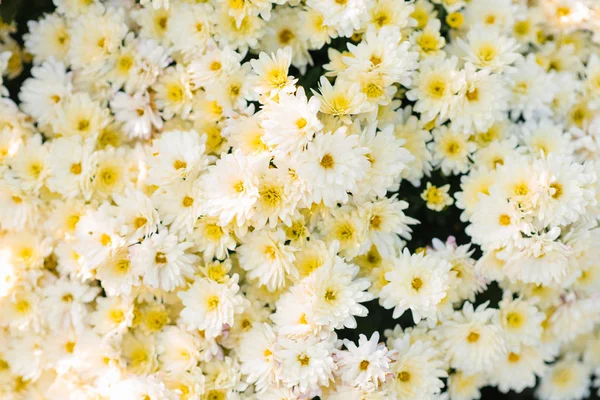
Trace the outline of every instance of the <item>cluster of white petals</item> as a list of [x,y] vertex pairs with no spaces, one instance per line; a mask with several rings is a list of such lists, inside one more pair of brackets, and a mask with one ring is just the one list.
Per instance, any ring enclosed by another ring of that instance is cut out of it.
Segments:
[[[531,389],[540,400],[580,400],[600,387],[600,14],[597,0],[55,0],[54,11],[28,23],[20,45],[15,24],[0,22],[0,398],[10,400],[163,400],[308,399],[477,400],[488,385],[503,393]],[[394,330],[361,324],[374,308]],[[459,239],[435,232],[448,217]],[[31,72],[14,91],[9,84],[28,64]]]

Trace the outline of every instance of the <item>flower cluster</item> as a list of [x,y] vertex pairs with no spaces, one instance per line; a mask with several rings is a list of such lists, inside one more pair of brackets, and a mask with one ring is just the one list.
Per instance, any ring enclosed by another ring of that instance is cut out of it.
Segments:
[[[0,75],[12,80],[31,61],[31,74],[13,94],[0,84],[0,399],[224,400],[229,399],[480,399],[483,386],[494,386],[503,393],[533,388],[541,400],[582,400],[600,384],[600,251],[594,242],[600,239],[600,180],[600,8],[594,0],[203,0],[54,0],[55,11],[29,23],[20,48],[14,24],[0,24]],[[412,206],[420,203],[437,216],[458,208],[460,233],[472,242],[459,245],[453,235],[444,239],[412,238],[417,223]],[[360,332],[357,343],[342,337],[375,307],[387,310],[391,318],[408,321],[384,332]],[[499,287],[503,293],[496,302],[480,301]],[[417,239],[427,247],[411,246]]]

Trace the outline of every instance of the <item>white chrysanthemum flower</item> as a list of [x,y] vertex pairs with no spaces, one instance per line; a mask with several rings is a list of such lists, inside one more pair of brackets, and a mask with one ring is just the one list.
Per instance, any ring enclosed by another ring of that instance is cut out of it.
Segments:
[[314,0],[310,0],[306,3],[309,7],[319,11],[324,17],[324,24],[335,27],[340,36],[350,37],[355,30],[359,30],[368,16],[369,0],[353,0],[345,1],[341,3],[335,0],[326,0],[322,1]]
[[9,178],[13,177],[17,179],[20,187],[25,190],[36,193],[44,184],[49,173],[48,162],[48,147],[43,144],[41,135],[38,134],[29,138],[18,150],[9,162],[10,170],[6,172]]
[[450,320],[445,321],[440,332],[440,344],[451,366],[468,374],[491,371],[496,361],[506,354],[506,349],[504,337],[501,328],[495,320],[497,316],[497,310],[491,309],[486,309],[487,303],[480,305],[476,310],[470,302],[465,302],[462,311],[456,311]]
[[45,15],[37,21],[32,20],[27,22],[29,32],[24,35],[25,45],[26,49],[32,54],[36,63],[40,63],[53,58],[59,61],[65,61],[69,48],[71,39],[66,19],[59,15],[54,13]]
[[589,206],[596,204],[596,199],[591,189],[591,184],[597,179],[594,172],[584,166],[574,163],[568,157],[550,154],[547,158],[534,161],[533,168],[540,177],[542,193],[539,200],[539,217],[544,225],[567,225],[576,221],[585,213]]
[[450,279],[449,289],[447,292],[447,300],[452,303],[466,299],[474,301],[476,294],[481,292],[485,289],[486,283],[484,279],[475,270],[475,261],[471,257],[475,250],[470,248],[470,244],[462,245],[458,246],[454,237],[450,236],[445,243],[435,237],[432,241],[433,249],[427,248],[427,254],[437,255],[447,261],[451,264],[451,269],[449,273]]
[[246,156],[239,149],[233,153],[225,155],[212,166],[208,170],[200,179],[201,187],[211,188],[203,193],[203,208],[206,215],[218,218],[220,226],[225,226],[234,221],[237,226],[242,227],[253,215],[254,206],[259,196],[258,189],[258,178],[257,174],[267,160],[260,158]]
[[259,174],[258,192],[259,196],[255,205],[255,211],[252,220],[252,224],[256,229],[260,229],[268,224],[270,228],[274,228],[280,221],[289,227],[292,223],[291,218],[295,212],[300,196],[294,192],[293,179],[285,169],[273,168],[268,167]]
[[51,119],[52,127],[55,133],[59,133],[63,136],[71,136],[78,135],[84,138],[95,137],[109,123],[107,118],[108,110],[104,109],[85,92],[79,92],[67,97],[59,103],[59,107],[56,118]]
[[350,116],[370,111],[374,108],[366,101],[366,95],[360,91],[360,86],[357,82],[353,82],[342,80],[337,80],[333,86],[326,77],[321,77],[319,83],[319,92],[313,90],[313,95],[321,101],[320,112],[331,116],[338,119],[345,124],[353,123]]
[[83,268],[90,270],[96,268],[104,262],[112,255],[116,253],[121,247],[125,245],[125,241],[121,235],[122,226],[119,220],[111,215],[108,203],[105,203],[97,209],[81,217],[77,223],[75,231],[75,236],[77,240],[75,244],[75,249],[79,255],[83,258]]
[[99,289],[82,283],[64,278],[60,278],[42,289],[44,297],[40,304],[43,317],[50,330],[54,332],[58,332],[73,329],[77,332],[84,332],[86,319],[88,312],[88,303],[92,303],[98,294]]
[[295,94],[281,93],[277,102],[271,102],[267,103],[261,112],[262,116],[262,120],[261,124],[265,131],[263,137],[266,144],[274,149],[275,155],[284,157],[290,154],[295,155],[300,153],[312,139],[315,134],[320,131],[323,125],[316,116],[320,108],[320,100],[315,96],[308,100],[302,88],[298,88]]
[[331,254],[329,259],[320,267],[299,284],[305,291],[311,307],[310,320],[316,324],[331,329],[339,329],[343,327],[354,328],[358,325],[354,316],[366,316],[368,312],[365,306],[359,304],[373,299],[373,295],[365,291],[370,285],[369,280],[362,278],[355,279],[359,271],[358,265],[346,264],[341,257]]
[[486,68],[494,72],[501,72],[505,70],[511,70],[510,66],[521,57],[518,51],[520,45],[514,39],[503,36],[498,30],[480,26],[471,29],[468,33],[466,42],[459,38],[458,41],[459,46],[465,53],[465,60],[471,63],[481,69]]
[[500,320],[500,324],[504,330],[507,346],[509,350],[519,349],[523,345],[534,346],[541,340],[542,330],[542,323],[545,319],[545,315],[535,306],[535,300],[525,300],[521,298],[513,299],[511,293],[507,291],[504,295],[502,300],[499,304]]
[[551,113],[549,106],[558,88],[551,78],[537,62],[534,54],[530,54],[523,60],[518,61],[515,65],[515,70],[507,73],[506,76],[511,93],[509,100],[510,115],[513,120],[517,120],[522,115],[527,121],[535,117],[550,115]]
[[511,390],[521,393],[524,389],[536,386],[536,377],[542,377],[547,368],[545,362],[550,361],[549,356],[545,355],[542,349],[532,346],[521,346],[520,350],[511,351],[505,357],[500,359],[496,364],[493,373],[489,374],[490,383],[497,386],[501,392],[506,393]]
[[157,342],[158,356],[159,360],[166,370],[172,373],[181,373],[192,368],[197,365],[200,357],[200,341],[198,337],[193,334],[175,326],[166,326],[157,336]]
[[452,122],[452,129],[461,132],[471,134],[477,132],[485,132],[497,121],[501,120],[506,117],[508,92],[503,83],[499,75],[492,73],[487,69],[476,71],[472,64],[468,63],[464,67],[465,80],[465,84],[458,94],[459,98],[453,105],[449,116]]
[[549,319],[551,327],[551,331],[557,339],[564,343],[573,340],[579,335],[586,334],[592,331],[600,319],[599,304],[592,298],[577,298],[573,292],[565,296],[563,301],[552,313]]
[[480,373],[468,375],[460,371],[456,371],[448,376],[448,393],[451,399],[462,400],[474,400],[482,398],[480,390],[487,382],[485,374]]
[[194,248],[202,252],[205,261],[210,261],[214,258],[221,260],[225,259],[229,251],[235,250],[237,244],[230,226],[220,226],[217,218],[211,217],[200,217],[196,222],[192,236],[194,244]]
[[113,211],[116,215],[120,216],[127,229],[127,236],[130,243],[134,243],[140,241],[144,238],[155,232],[159,223],[159,214],[154,208],[150,199],[145,194],[138,190],[126,189],[123,195],[114,195],[113,199],[116,206]]
[[177,236],[170,233],[165,227],[157,233],[144,240],[139,244],[131,248],[132,255],[131,260],[132,265],[139,273],[143,279],[143,283],[152,287],[170,291],[185,284],[187,278],[191,278],[195,271],[194,264],[197,260],[196,256],[186,252],[193,244],[189,242],[179,242]]
[[393,133],[393,126],[389,126],[377,132],[374,124],[368,126],[360,135],[360,139],[362,146],[368,149],[367,158],[370,164],[365,176],[358,184],[357,196],[362,197],[373,197],[375,196],[384,197],[388,191],[397,191],[399,187],[401,178],[402,171],[406,168],[406,164],[415,159],[410,154],[408,150],[404,148],[402,139],[397,138]]
[[479,194],[479,201],[474,208],[471,223],[466,229],[467,234],[472,237],[473,242],[484,246],[497,248],[506,245],[509,240],[520,238],[522,226],[520,216],[515,206],[498,196],[492,195],[491,196]]
[[461,191],[453,193],[456,199],[456,207],[464,210],[460,216],[461,221],[468,221],[471,217],[480,198],[480,194],[489,194],[489,189],[496,180],[496,175],[494,171],[491,171],[485,168],[479,168],[477,169],[471,169],[468,175],[461,176]]
[[448,272],[452,266],[446,261],[434,256],[425,256],[421,253],[411,254],[406,248],[400,257],[395,260],[394,269],[390,272],[386,273],[385,277],[388,283],[381,291],[380,300],[382,306],[388,309],[394,308],[393,318],[398,318],[408,309],[412,311],[413,319],[417,324],[421,319],[434,319],[436,314],[437,306],[446,295],[446,290],[448,289],[449,279]]
[[110,57],[117,49],[127,33],[127,26],[124,22],[124,15],[112,9],[108,9],[103,13],[87,13],[80,15],[77,19],[73,20],[73,24],[69,30],[70,38],[70,43],[68,55],[68,59],[73,66],[79,68],[90,68],[93,70],[102,70],[106,65]]
[[409,100],[416,101],[414,110],[422,114],[422,118],[427,121],[431,121],[438,117],[440,121],[444,121],[448,118],[450,110],[455,99],[455,95],[463,85],[462,78],[456,69],[458,60],[454,57],[445,60],[444,56],[429,57],[420,64],[419,71],[416,75],[414,81],[414,88],[408,91],[406,95]]
[[243,334],[239,347],[239,356],[241,364],[241,372],[247,376],[245,381],[255,384],[258,391],[262,392],[267,388],[275,386],[277,381],[278,371],[277,363],[273,354],[276,350],[276,344],[277,338],[269,324],[265,323],[253,327],[247,332]]
[[409,206],[407,202],[400,200],[399,201],[395,195],[390,198],[386,198],[362,204],[360,207],[364,213],[368,224],[365,243],[360,246],[364,248],[370,248],[372,243],[376,247],[378,252],[384,257],[391,255],[395,252],[396,247],[398,243],[398,236],[407,239],[411,239],[411,235],[412,229],[408,226],[420,223],[416,219],[406,216],[404,212]]
[[407,334],[403,338],[397,339],[393,342],[394,361],[391,366],[392,379],[388,379],[384,387],[396,398],[431,398],[440,393],[443,383],[440,378],[447,376],[440,354],[430,344],[418,340],[412,341],[411,335]]
[[291,64],[292,56],[292,51],[291,47],[285,47],[284,49],[280,49],[274,54],[270,56],[263,52],[260,53],[258,59],[249,60],[256,77],[254,81],[254,90],[260,95],[265,95],[270,99],[282,93],[290,94],[296,91],[295,84],[297,80],[292,77],[288,76],[288,71]]
[[100,335],[114,335],[119,336],[123,334],[133,322],[134,314],[134,307],[132,298],[121,296],[115,296],[103,298],[99,297],[96,300],[96,310],[90,314],[89,321],[93,327],[94,331]]
[[548,118],[544,118],[538,121],[534,120],[528,121],[519,126],[521,139],[531,154],[537,156],[542,153],[547,156],[551,153],[564,154],[570,154],[572,147],[569,136],[564,133],[564,128]]
[[323,235],[323,239],[328,242],[338,241],[341,255],[348,258],[353,257],[363,252],[368,248],[364,245],[366,237],[367,228],[365,215],[361,213],[361,210],[351,205],[346,205],[339,208],[332,210],[330,215],[324,218],[324,221],[318,226],[319,230]]
[[401,34],[399,30],[388,28],[384,28],[377,32],[373,29],[368,29],[360,43],[356,45],[348,44],[349,55],[343,58],[344,62],[348,67],[341,78],[355,81],[355,78],[369,72],[375,72],[383,77],[383,82],[398,82],[406,87],[410,86],[412,73],[417,67],[417,63],[418,53],[409,51],[410,45],[408,41],[401,41]]
[[386,376],[390,371],[390,367],[393,358],[393,354],[384,344],[379,342],[379,332],[374,332],[370,339],[361,334],[358,341],[358,346],[345,338],[343,342],[346,349],[335,352],[335,358],[338,369],[336,373],[346,385],[368,390],[373,390],[386,380]]
[[510,251],[506,251],[504,256],[506,263],[503,269],[507,277],[512,281],[521,281],[527,283],[534,283],[540,285],[555,285],[560,283],[567,277],[568,269],[568,259],[572,250],[558,239],[561,232],[560,228],[556,227],[547,232],[518,240]]
[[103,288],[109,296],[127,295],[131,293],[133,286],[139,285],[141,273],[134,268],[131,262],[130,254],[128,247],[118,251],[112,255],[106,260],[100,264],[96,271],[96,276]]
[[180,52],[187,57],[191,57],[199,52],[203,52],[208,46],[211,35],[213,30],[208,11],[209,11],[205,4],[197,4],[175,3],[170,10],[170,18],[174,23],[169,24],[167,28],[166,36],[172,44],[174,50]]
[[155,112],[152,108],[150,102],[150,97],[147,92],[140,92],[130,95],[122,92],[118,92],[111,101],[111,108],[115,115],[116,120],[123,123],[123,128],[126,134],[132,139],[139,138],[145,139],[149,138],[153,130],[162,128],[163,122],[161,118]]
[[239,294],[238,277],[236,273],[229,281],[221,284],[206,278],[198,278],[188,290],[179,292],[178,295],[182,302],[184,307],[180,314],[180,322],[193,329],[203,330],[207,338],[213,338],[219,335],[226,325],[233,326],[235,315],[242,313],[245,305],[245,299]]
[[66,198],[73,198],[81,194],[84,186],[84,177],[89,176],[91,150],[89,144],[84,142],[80,136],[74,136],[69,138],[65,137],[58,138],[52,141],[48,154],[48,165],[49,175],[46,183],[49,189],[60,194]]
[[445,175],[465,173],[469,167],[469,156],[475,151],[476,147],[475,143],[471,142],[468,136],[462,133],[449,128],[445,125],[432,130],[434,141],[429,143],[426,147],[431,151],[433,159],[432,161],[434,166],[439,166]]
[[274,291],[282,288],[286,285],[286,281],[291,278],[297,278],[298,274],[297,270],[294,264],[294,254],[295,248],[285,245],[286,238],[284,232],[280,229],[272,231],[266,229],[262,229],[249,233],[242,239],[242,243],[237,250],[239,257],[240,267],[247,271],[248,278],[258,280],[259,284],[266,287],[268,291]]
[[331,134],[319,135],[309,144],[307,150],[299,155],[299,163],[297,172],[300,177],[307,180],[311,186],[312,200],[315,204],[322,202],[330,208],[339,202],[344,203],[348,202],[348,193],[357,191],[357,184],[366,174],[370,164],[367,158],[368,149],[361,146],[358,135],[346,135],[346,128],[341,128]]
[[192,232],[196,222],[204,210],[202,208],[202,199],[200,180],[188,178],[176,181],[172,184],[163,186],[152,194],[152,202],[158,211],[163,223],[169,226],[170,230],[182,237]]
[[293,340],[282,338],[278,340],[279,347],[274,354],[277,359],[281,361],[282,368],[280,376],[284,384],[289,387],[297,385],[300,393],[308,393],[316,390],[321,386],[328,386],[333,379],[333,372],[335,369],[335,364],[332,357],[333,345],[332,337],[323,339],[315,337],[311,337],[304,340]]
[[540,385],[536,393],[542,400],[560,400],[583,399],[589,395],[589,388],[591,377],[589,367],[576,359],[566,358],[554,364],[544,375]]
[[37,120],[40,124],[49,124],[57,117],[58,109],[65,100],[72,92],[70,74],[67,73],[65,65],[52,59],[50,59],[39,66],[33,67],[31,73],[32,77],[27,79],[23,84],[19,93],[19,97],[23,111],[27,113]]

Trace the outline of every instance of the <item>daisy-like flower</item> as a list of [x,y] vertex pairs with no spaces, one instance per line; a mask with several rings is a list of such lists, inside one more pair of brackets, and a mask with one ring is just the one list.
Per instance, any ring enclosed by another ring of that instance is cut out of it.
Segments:
[[309,182],[311,186],[312,200],[315,204],[322,201],[326,206],[331,207],[338,202],[346,203],[348,199],[348,192],[357,191],[357,183],[366,173],[370,164],[367,157],[368,149],[362,146],[357,135],[346,135],[346,128],[341,128],[333,133],[326,135],[319,135],[310,143],[306,151],[299,155],[298,175]]
[[453,204],[454,202],[453,198],[448,194],[450,188],[449,184],[444,185],[438,188],[438,187],[431,184],[431,182],[427,182],[426,188],[424,190],[421,194],[421,198],[426,201],[426,206],[430,209],[436,211],[441,211],[445,208]]
[[460,38],[458,42],[460,47],[465,53],[465,60],[471,63],[475,66],[481,69],[486,68],[494,72],[500,72],[504,70],[510,70],[510,66],[521,57],[518,52],[519,45],[514,39],[504,37],[498,30],[482,27],[476,27],[471,29],[467,35],[467,43]]
[[526,300],[519,298],[513,300],[511,292],[505,292],[503,299],[499,304],[500,316],[500,323],[505,333],[506,342],[509,349],[519,349],[521,344],[532,346],[537,344],[541,338],[542,330],[542,323],[545,318],[544,314],[535,306],[535,300]]
[[384,387],[392,394],[398,398],[430,398],[440,393],[443,386],[441,378],[447,376],[446,372],[443,368],[443,363],[438,352],[427,343],[419,340],[412,341],[410,334],[406,334],[401,338],[394,340],[392,351],[396,353],[394,357],[394,361],[391,367],[392,379],[389,379]]
[[327,261],[300,284],[310,300],[311,307],[310,318],[316,324],[330,328],[337,329],[344,327],[352,328],[357,326],[355,316],[363,316],[367,315],[367,309],[361,303],[373,299],[373,295],[365,291],[370,285],[367,279],[361,278],[355,279],[360,269],[355,265],[346,263],[338,256],[331,254]]
[[246,381],[249,383],[255,383],[258,391],[262,392],[267,388],[272,387],[277,378],[277,366],[274,354],[276,347],[276,336],[269,324],[263,323],[252,327],[249,331],[244,334],[241,340],[240,347],[240,353],[241,371],[247,376]]
[[44,298],[40,304],[46,324],[52,331],[57,332],[73,329],[77,332],[83,332],[88,311],[87,304],[93,302],[99,292],[98,288],[92,287],[82,283],[64,278],[61,278],[43,288]]
[[590,375],[589,367],[577,360],[566,358],[558,362],[548,369],[542,378],[540,386],[536,393],[542,400],[554,400],[583,399],[589,395]]
[[265,229],[247,234],[242,240],[242,243],[238,249],[240,260],[240,265],[244,270],[248,271],[247,276],[252,279],[257,279],[260,284],[266,286],[267,290],[274,291],[285,286],[287,279],[297,277],[298,273],[294,263],[294,248],[285,245],[286,238],[285,233],[281,230],[271,231]]
[[297,154],[311,141],[315,133],[322,129],[322,124],[317,117],[317,113],[320,108],[320,101],[316,96],[308,100],[303,89],[299,87],[295,94],[288,94],[284,93],[280,94],[278,102],[270,102],[266,104],[262,111],[263,119],[261,124],[265,131],[264,136],[264,140],[267,145],[273,148],[276,155],[286,156],[288,153]]
[[24,145],[20,147],[10,161],[10,169],[9,176],[14,176],[19,182],[19,186],[28,191],[36,192],[44,184],[49,172],[47,163],[48,153],[48,147],[43,145],[41,135],[35,135],[26,141]]
[[188,327],[195,329],[203,330],[207,338],[213,338],[219,335],[223,329],[225,325],[233,326],[235,314],[239,314],[243,311],[245,304],[245,299],[239,294],[238,275],[236,274],[227,282],[221,284],[206,278],[198,278],[188,290],[179,292],[178,295],[182,302],[184,307],[180,314],[181,322]]
[[500,327],[495,321],[497,310],[487,308],[487,303],[482,304],[475,309],[470,302],[466,302],[461,311],[456,311],[451,319],[445,322],[440,333],[441,345],[451,366],[468,374],[491,371],[495,362],[506,354],[505,340]]
[[202,212],[202,206],[199,179],[194,180],[190,178],[177,181],[168,186],[164,186],[155,192],[152,197],[152,202],[158,210],[162,218],[163,223],[168,225],[172,232],[177,234],[181,237],[192,232],[196,222]]
[[138,284],[140,280],[139,276],[142,275],[132,265],[128,248],[124,248],[115,253],[111,256],[99,266],[96,272],[96,276],[103,288],[109,296],[127,295],[131,293],[133,286]]
[[448,382],[448,392],[452,399],[463,400],[480,399],[481,395],[480,389],[486,384],[487,380],[485,374],[480,373],[476,374],[468,375],[460,371],[457,371],[449,375]]
[[425,256],[420,253],[411,254],[406,248],[402,254],[395,262],[394,269],[384,275],[389,284],[383,287],[380,296],[382,306],[388,309],[394,308],[393,318],[398,318],[409,308],[412,312],[413,318],[416,324],[422,319],[435,319],[436,307],[446,295],[446,290],[448,289],[449,279],[448,272],[452,266],[446,261],[433,256]]
[[163,228],[157,233],[142,241],[142,243],[134,246],[131,250],[132,254],[131,262],[133,267],[138,270],[143,279],[144,284],[157,288],[169,291],[181,286],[186,282],[186,278],[190,278],[194,273],[194,267],[197,257],[186,252],[192,245],[192,243],[186,242],[179,242],[177,238],[174,234],[170,234],[167,229]]
[[337,351],[335,355],[338,368],[337,374],[345,384],[367,390],[377,388],[380,384],[386,380],[386,376],[390,371],[393,354],[383,343],[379,343],[379,333],[375,331],[369,340],[365,335],[359,335],[358,346],[346,339],[343,342],[346,350]]
[[199,360],[200,356],[200,341],[198,337],[193,334],[175,326],[168,326],[158,334],[157,348],[159,360],[166,370],[172,373],[180,373],[193,368]]
[[49,175],[47,181],[47,185],[50,190],[61,194],[66,198],[72,198],[81,194],[84,186],[84,177],[88,175],[91,167],[89,163],[89,159],[91,152],[90,146],[86,143],[78,136],[74,136],[69,138],[59,138],[53,141],[48,153],[48,169]]
[[160,129],[163,125],[163,121],[155,112],[152,108],[150,102],[150,97],[147,92],[140,92],[130,95],[122,92],[118,92],[111,101],[111,107],[115,115],[116,120],[124,123],[123,128],[130,138],[139,138],[148,139],[154,129]]
[[563,225],[574,222],[582,215],[590,204],[595,204],[596,200],[588,188],[590,184],[595,178],[594,174],[587,168],[578,164],[570,162],[569,158],[551,154],[546,158],[536,161],[533,166],[540,177],[543,193],[539,200],[540,212],[540,218],[544,224]]
[[516,62],[514,71],[508,71],[506,75],[511,93],[509,99],[510,115],[513,120],[517,120],[522,114],[528,121],[534,116],[545,116],[551,114],[549,105],[558,89],[555,83],[539,64],[537,64],[535,56],[531,54],[525,58]]
[[501,392],[506,393],[510,390],[521,392],[526,388],[535,386],[536,382],[536,377],[543,376],[547,368],[546,362],[551,358],[544,354],[543,350],[538,347],[530,346],[522,346],[520,350],[512,351],[498,362],[494,373],[490,375],[490,379],[491,383],[497,385]]
[[71,91],[71,83],[70,74],[67,73],[65,65],[52,59],[50,59],[39,66],[33,67],[31,73],[32,77],[27,79],[23,84],[19,93],[19,97],[22,109],[43,124],[50,124],[57,116],[58,110]]
[[236,241],[229,226],[219,226],[217,218],[211,217],[201,217],[196,222],[192,236],[193,236],[195,248],[202,252],[205,261],[209,261],[216,257],[217,259],[221,260],[225,259],[229,251],[234,250],[236,246]]
[[455,57],[444,59],[444,56],[429,57],[421,63],[417,74],[414,80],[414,88],[410,90],[406,93],[407,98],[412,101],[416,101],[414,110],[422,114],[423,119],[430,121],[438,117],[441,122],[448,118],[450,110],[455,99],[454,96],[463,85],[461,77],[456,68],[458,61]]
[[330,381],[333,380],[333,373],[335,366],[332,356],[333,344],[331,337],[320,340],[318,337],[311,337],[305,340],[292,340],[283,338],[279,340],[280,348],[274,353],[276,358],[279,359],[282,364],[281,378],[286,386],[297,386],[301,393],[307,393],[316,389],[320,386],[328,386]]
[[460,132],[470,133],[487,131],[495,122],[505,117],[505,113],[508,107],[507,102],[508,96],[508,92],[498,75],[492,73],[487,69],[476,71],[472,64],[467,63],[464,70],[465,78],[465,85],[458,94],[459,98],[453,105],[450,115],[452,122],[452,128]]
[[366,95],[361,92],[359,83],[342,80],[337,80],[333,86],[326,77],[320,77],[319,92],[313,90],[313,94],[320,100],[321,104],[320,112],[337,118],[346,125],[352,122],[351,116],[365,112],[370,111],[369,105],[366,101]]
[[24,35],[25,45],[26,49],[34,56],[34,60],[37,64],[52,58],[58,61],[63,61],[66,59],[71,39],[66,19],[60,15],[54,14],[47,14],[37,21],[28,21],[27,25],[29,32]]
[[368,15],[368,2],[365,0],[351,0],[340,3],[334,0],[316,1],[318,0],[310,0],[306,3],[309,7],[317,10],[323,14],[324,18],[324,24],[335,27],[340,36],[350,37],[354,30],[358,30]]
[[57,117],[51,121],[54,132],[59,133],[63,136],[71,136],[78,135],[84,138],[95,137],[108,124],[107,111],[99,105],[96,101],[92,100],[88,94],[84,92],[80,92],[67,97],[59,103],[60,106],[57,111]]
[[135,243],[155,232],[159,223],[159,217],[158,213],[154,208],[150,199],[145,194],[138,190],[127,189],[123,195],[115,195],[113,199],[116,205],[114,212],[121,215],[124,223],[127,227],[127,236],[130,242]]
[[83,269],[91,270],[97,267],[118,251],[126,243],[120,234],[122,228],[119,220],[110,214],[109,205],[105,203],[97,210],[89,213],[81,217],[76,224],[75,235],[77,240],[75,243],[75,249],[79,255],[83,258]]
[[409,207],[407,202],[398,199],[394,196],[392,197],[374,201],[363,204],[361,208],[365,215],[365,219],[368,220],[367,237],[364,245],[360,246],[365,248],[372,244],[374,245],[379,253],[385,257],[394,253],[397,245],[397,236],[411,240],[411,229],[409,225],[420,223],[417,220],[405,215],[404,210]]
[[460,132],[456,132],[446,126],[441,126],[433,130],[433,135],[434,141],[429,143],[428,148],[433,152],[433,164],[440,167],[445,175],[464,173],[468,170],[469,164],[469,156],[476,148],[475,143],[471,142],[467,136]]
[[236,226],[242,226],[253,216],[253,208],[259,196],[258,189],[258,178],[257,173],[262,164],[267,160],[263,158],[253,158],[245,155],[238,149],[234,153],[225,155],[209,168],[206,174],[201,177],[200,182],[202,187],[211,188],[203,193],[204,202],[203,207],[207,215],[218,218],[220,226],[225,226],[235,220]]
[[119,336],[123,334],[132,323],[134,316],[134,308],[132,299],[124,296],[123,297],[115,296],[116,297],[100,298],[96,298],[96,310],[90,314],[90,323],[93,327],[94,331],[101,335],[115,335]]
[[272,98],[282,93],[290,94],[296,91],[295,84],[297,80],[287,75],[292,58],[292,49],[288,47],[278,50],[276,54],[269,56],[264,52],[260,54],[258,59],[254,59],[250,61],[253,70],[257,76],[254,83],[255,91],[260,95],[265,95]]
[[408,150],[403,147],[402,139],[397,139],[393,133],[393,126],[389,126],[377,133],[374,125],[370,125],[363,132],[360,137],[362,145],[368,149],[367,158],[370,164],[365,176],[358,184],[357,195],[364,196],[375,196],[384,197],[387,191],[397,191],[402,171],[406,168],[406,164],[415,159],[410,154]]

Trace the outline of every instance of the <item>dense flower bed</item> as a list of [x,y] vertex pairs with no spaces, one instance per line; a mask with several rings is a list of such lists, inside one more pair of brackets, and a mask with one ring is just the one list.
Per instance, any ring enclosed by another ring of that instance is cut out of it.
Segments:
[[[27,23],[27,32],[21,35],[13,22],[0,24],[0,70],[5,80],[0,92],[0,398],[12,400],[312,399],[480,399],[483,387],[492,386],[502,393],[528,391],[543,400],[573,400],[591,397],[600,385],[600,205],[600,4],[593,0],[145,0],[54,0],[55,10]],[[375,312],[381,324],[360,323]]]

